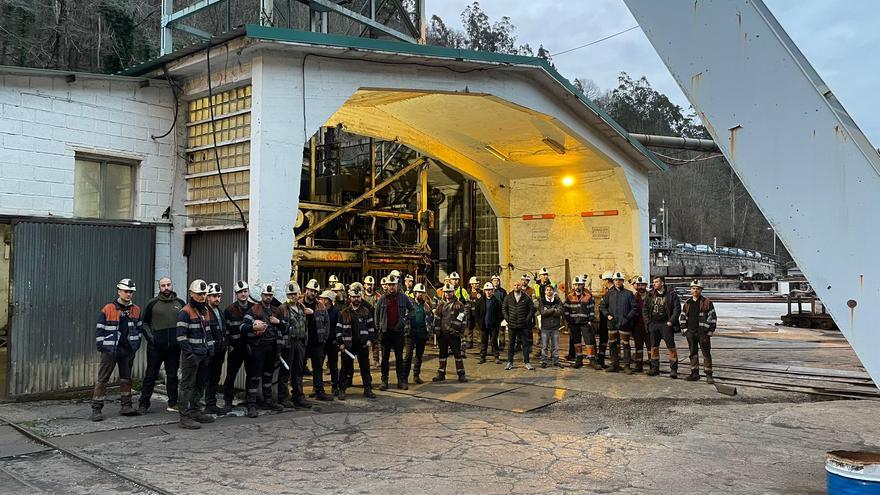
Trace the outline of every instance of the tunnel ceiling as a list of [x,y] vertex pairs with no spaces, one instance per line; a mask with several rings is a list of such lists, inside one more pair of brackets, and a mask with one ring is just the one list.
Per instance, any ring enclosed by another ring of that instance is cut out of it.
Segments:
[[[449,153],[439,152],[443,148],[451,150],[491,170],[500,176],[510,179],[592,171],[611,169],[612,165],[591,150],[583,140],[561,126],[553,118],[490,95],[477,94],[410,92],[396,90],[360,89],[328,120],[327,125],[342,123],[348,131],[387,140],[397,139],[427,154],[453,163]],[[486,147],[491,147],[507,159],[498,156]],[[450,163],[453,167],[462,164]]]

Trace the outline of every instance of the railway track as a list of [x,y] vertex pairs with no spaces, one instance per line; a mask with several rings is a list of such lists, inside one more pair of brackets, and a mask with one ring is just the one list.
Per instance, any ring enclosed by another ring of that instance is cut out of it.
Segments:
[[[10,427],[23,437],[31,441],[44,446],[50,450],[55,451],[77,463],[83,463],[118,480],[120,484],[127,486],[131,492],[144,493],[153,493],[161,495],[173,495],[172,493],[143,480],[133,477],[93,459],[59,445],[46,438],[36,434],[0,415],[0,426],[4,425]],[[28,493],[53,493],[56,491],[41,488],[38,480],[30,480],[7,469],[0,466],[0,474],[4,474],[8,478],[22,485]]]

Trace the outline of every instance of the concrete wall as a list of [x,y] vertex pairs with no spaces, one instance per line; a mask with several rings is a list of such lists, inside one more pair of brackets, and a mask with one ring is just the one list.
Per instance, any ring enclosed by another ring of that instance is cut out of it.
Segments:
[[744,258],[701,254],[671,252],[663,258],[652,256],[651,274],[663,276],[724,277],[737,277],[744,272],[750,272],[754,274],[764,274],[771,275],[775,274],[776,265],[770,263],[748,258]]
[[74,218],[74,175],[75,157],[78,152],[138,161],[134,220],[157,223],[156,278],[171,273],[180,288],[186,282],[186,273],[182,255],[182,228],[173,228],[171,221],[160,218],[172,202],[172,196],[183,198],[182,178],[175,165],[178,160],[175,149],[182,140],[182,128],[161,139],[150,138],[165,133],[173,123],[174,107],[173,94],[167,85],[153,82],[148,87],[140,87],[139,81],[127,78],[78,76],[74,82],[67,82],[65,72],[14,70],[0,72],[0,210],[3,215]]
[[[587,273],[593,280],[593,288],[599,288],[599,275],[605,271],[622,271],[627,278],[643,274],[647,268],[643,264],[641,252],[632,248],[640,241],[632,235],[641,230],[642,216],[638,208],[633,207],[614,170],[575,175],[575,184],[569,188],[560,188],[558,177],[535,178],[511,181],[510,258],[517,275],[548,266],[553,280],[561,281],[564,276],[564,260],[569,258],[572,276]],[[617,210],[620,214],[611,216],[581,217],[582,211]],[[555,213],[555,219],[523,220],[522,215]],[[647,196],[647,186],[640,194]]]

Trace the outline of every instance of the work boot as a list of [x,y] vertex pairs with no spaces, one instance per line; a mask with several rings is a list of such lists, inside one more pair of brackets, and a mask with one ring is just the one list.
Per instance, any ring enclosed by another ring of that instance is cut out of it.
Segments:
[[187,414],[181,413],[180,415],[179,426],[184,429],[196,430],[201,428],[201,426],[194,418]]
[[267,401],[265,405],[266,410],[277,411],[283,411],[284,407],[279,404],[273,400],[274,401]]
[[529,371],[535,370],[534,366],[533,366],[529,363],[525,363],[524,368],[527,370],[531,370]]
[[542,369],[546,369],[547,367],[547,363],[542,361],[541,366]]
[[381,383],[379,389],[381,391],[386,391],[388,388],[388,380],[387,378],[383,378],[381,381]]
[[458,381],[463,383],[467,383],[468,381],[466,377],[464,372],[463,371],[459,373],[458,374]]
[[482,364],[486,363],[486,357],[485,355],[481,355],[479,360],[478,363],[478,364]]
[[207,405],[204,412],[208,414],[212,414],[216,415],[221,416],[225,415],[227,411],[223,408],[218,407],[216,404],[212,404],[208,406]]
[[597,370],[602,370],[603,368],[602,363],[601,365],[597,358],[594,358],[590,360],[589,364],[592,369]]
[[132,407],[132,399],[131,395],[121,396],[121,404],[120,415],[125,416],[138,416],[141,414]]
[[364,394],[363,392],[364,397],[371,399],[374,399],[378,397],[373,393],[371,386],[368,386],[364,388]]
[[714,384],[713,372],[711,371],[705,371],[706,379],[706,383],[709,384]]
[[296,407],[295,403],[289,399],[284,399],[284,400],[280,402],[280,405],[286,409],[295,409]]
[[331,388],[331,395],[335,397],[337,397],[339,392],[339,387],[336,385],[332,385]]
[[647,372],[645,373],[649,376],[655,376],[659,375],[659,370],[660,366],[659,364],[659,360],[654,360],[652,359],[649,364],[649,368]]
[[230,400],[225,400],[224,403],[224,413],[227,414],[232,411],[233,407],[233,402],[230,398]]
[[698,381],[700,378],[699,372],[696,370],[692,370],[689,376],[684,379],[687,381]]
[[424,383],[419,374],[414,374],[413,379],[414,383],[418,384],[422,384]]
[[[671,379],[677,379],[678,377],[677,369],[671,369],[670,371],[670,375],[669,375]],[[657,372],[659,375],[659,370]]]
[[583,367],[583,358],[582,356],[578,356],[576,359],[575,363],[572,368],[579,369],[582,367]]
[[213,423],[216,419],[210,415],[200,411],[196,411],[193,415],[194,420],[199,423]]
[[635,373],[643,373],[644,371],[643,361],[638,361],[633,371]]
[[93,402],[92,407],[92,411],[89,419],[95,422],[102,421],[104,418],[102,413],[103,403]]
[[345,401],[346,399],[346,393],[344,388],[339,388],[337,399],[341,401]]
[[408,390],[408,385],[406,381],[407,380],[399,380],[397,384],[397,388],[400,390]]
[[[299,397],[294,399],[292,405],[296,408],[301,408],[308,409],[312,408],[312,404],[306,401],[305,397]],[[340,391],[340,396],[341,396],[340,400],[344,400],[344,392]]]
[[141,404],[140,406],[139,404],[137,411],[139,415],[144,415],[148,414],[149,410],[149,406],[148,406]]
[[513,363],[508,361],[504,369],[507,370],[512,370],[513,368]]
[[605,357],[604,353],[599,353],[596,362],[598,364],[598,368],[594,367],[596,369],[604,369],[605,367]]
[[332,396],[328,395],[322,390],[322,391],[316,394],[316,400],[323,402],[329,402],[334,400]]
[[495,360],[495,364],[502,364],[502,362],[500,358],[501,357],[496,357]]
[[255,405],[249,405],[247,409],[247,416],[250,418],[256,418],[258,417],[258,413],[257,409]]
[[440,382],[445,381],[445,372],[441,372],[443,371],[439,372],[438,373],[436,377],[432,378],[433,383],[434,382]]

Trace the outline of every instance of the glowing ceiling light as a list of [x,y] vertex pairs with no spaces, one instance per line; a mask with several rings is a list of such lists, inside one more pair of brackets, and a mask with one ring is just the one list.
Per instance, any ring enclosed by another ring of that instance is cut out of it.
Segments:
[[570,175],[565,175],[562,180],[562,184],[566,187],[571,187],[574,183],[574,177]]

